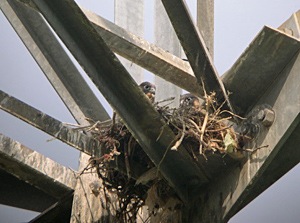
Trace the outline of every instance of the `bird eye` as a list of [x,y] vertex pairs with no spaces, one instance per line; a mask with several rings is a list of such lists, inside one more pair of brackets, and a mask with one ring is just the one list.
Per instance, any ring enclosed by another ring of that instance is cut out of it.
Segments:
[[150,90],[150,86],[149,85],[145,85],[144,87],[146,90]]
[[192,99],[193,98],[189,97],[188,96],[187,101],[192,101]]

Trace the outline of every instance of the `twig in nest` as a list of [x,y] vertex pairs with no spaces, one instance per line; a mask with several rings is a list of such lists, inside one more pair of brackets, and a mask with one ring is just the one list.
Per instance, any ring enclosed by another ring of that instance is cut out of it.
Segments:
[[[199,127],[193,120],[188,118],[187,121],[188,121],[192,124],[193,124],[195,128],[196,128],[200,135],[201,133],[201,131]],[[196,132],[195,134],[197,135]]]
[[157,142],[159,140],[163,133],[165,127],[166,128],[167,127],[167,123],[161,127],[161,130],[156,140]]
[[[173,101],[175,98],[176,97],[172,97],[159,101],[155,102],[154,105],[155,106],[156,106],[164,102]],[[171,103],[173,102],[169,102]]]
[[233,112],[226,110],[224,110],[220,112],[220,116],[222,113],[227,113],[242,120],[245,120],[247,118],[244,118],[238,115],[233,113]]
[[224,100],[220,106],[215,110],[214,114],[215,115],[211,118],[214,119],[218,116],[219,116],[221,109],[224,105],[226,102],[226,100]]
[[[206,112],[202,126],[200,136],[200,140],[203,141],[204,134],[205,130],[208,120],[210,104],[212,103],[212,98],[206,94],[208,93],[206,92],[204,83],[202,78],[201,78],[203,90],[204,92],[204,97],[206,100]],[[200,145],[199,150],[200,155],[201,154],[203,153],[202,148],[203,147],[201,143]]]
[[227,121],[233,118],[231,117],[233,116],[228,116],[230,117],[226,117],[218,120],[215,120],[215,123],[218,123]]
[[99,160],[97,160],[93,157],[92,156],[89,160],[87,165],[80,173],[76,178],[77,179],[79,177],[88,170],[93,168],[98,164],[99,166],[100,162],[98,163]]
[[216,129],[208,129],[205,131],[210,132],[218,132],[223,131],[232,127],[232,125],[228,126],[226,126],[222,128]]
[[248,152],[253,153],[259,149],[266,148],[270,147],[268,146],[270,145],[265,145],[263,146],[257,147],[253,149],[241,149]]
[[181,136],[179,140],[177,140],[173,147],[172,146],[171,150],[176,150],[176,152],[179,146],[180,146],[184,138],[185,134],[185,127],[186,129],[185,122],[181,119],[183,118],[180,118],[183,128],[182,126]]
[[166,156],[171,146],[175,141],[175,138],[166,149],[164,154],[162,158],[157,166],[157,172],[159,172],[160,168],[160,167]]

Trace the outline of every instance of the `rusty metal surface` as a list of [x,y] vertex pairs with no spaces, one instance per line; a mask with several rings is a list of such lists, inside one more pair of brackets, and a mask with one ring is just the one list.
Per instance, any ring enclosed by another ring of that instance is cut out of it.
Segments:
[[[104,42],[98,35],[95,30],[79,8],[73,1],[58,1],[34,1],[41,12],[75,57],[84,68],[95,84],[112,106],[122,118],[134,136],[140,143],[145,151],[156,165],[160,165],[160,169],[162,173],[183,200],[187,200],[191,194],[193,188],[207,182],[206,177],[193,161],[184,148],[179,148],[178,151],[169,151],[162,163],[161,161],[167,149],[174,139],[174,135],[169,128],[163,128],[164,124],[160,119],[159,115],[136,84]],[[161,131],[162,135],[158,138]]]

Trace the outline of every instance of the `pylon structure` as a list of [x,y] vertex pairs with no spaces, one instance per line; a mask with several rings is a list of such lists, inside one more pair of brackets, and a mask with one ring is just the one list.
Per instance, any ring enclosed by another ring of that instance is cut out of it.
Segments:
[[[240,210],[298,163],[300,159],[299,140],[299,102],[300,62],[299,51],[300,47],[299,12],[294,14],[277,29],[265,26],[231,68],[220,78],[213,64],[213,0],[197,0],[197,25],[194,24],[184,0],[155,0],[155,45],[142,39],[143,31],[144,3],[140,0],[115,0],[116,15],[115,24],[92,12],[78,6],[74,0],[1,0],[0,8],[26,46],[79,125],[89,125],[88,119],[103,121],[110,120],[109,116],[66,52],[67,48],[119,116],[150,159],[159,169],[162,176],[174,190],[184,205],[181,221],[192,222],[226,222]],[[20,186],[20,190],[25,191],[21,200],[10,190],[0,196],[0,203],[31,210],[42,212],[33,222],[113,222],[112,213],[104,209],[99,196],[89,192],[91,185],[97,185],[101,183],[97,176],[93,174],[77,176],[69,169],[1,134],[0,139],[0,177]],[[171,106],[178,107],[181,88],[203,98],[205,92],[216,92],[216,101],[223,104],[226,111],[245,117],[244,121],[236,122],[237,127],[246,136],[251,135],[252,140],[246,145],[251,152],[245,153],[240,161],[228,164],[224,169],[218,160],[207,166],[197,164],[181,144],[176,151],[171,150],[165,155],[165,149],[174,141],[175,135],[165,124],[158,113],[140,90],[137,83],[143,80],[141,67],[153,73],[157,87],[157,101],[171,96],[176,98]],[[80,159],[80,171],[88,164],[90,156],[101,157],[100,142],[84,132],[77,131],[61,122],[0,90],[0,108],[82,152]],[[133,167],[132,173],[138,175],[142,169]],[[66,48],[62,47],[58,37]]]

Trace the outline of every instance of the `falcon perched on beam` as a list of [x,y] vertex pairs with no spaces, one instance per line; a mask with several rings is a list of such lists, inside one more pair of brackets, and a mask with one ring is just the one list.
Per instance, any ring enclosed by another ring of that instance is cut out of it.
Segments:
[[155,96],[156,86],[153,84],[147,81],[143,82],[139,85],[142,90],[152,103],[154,102]]

